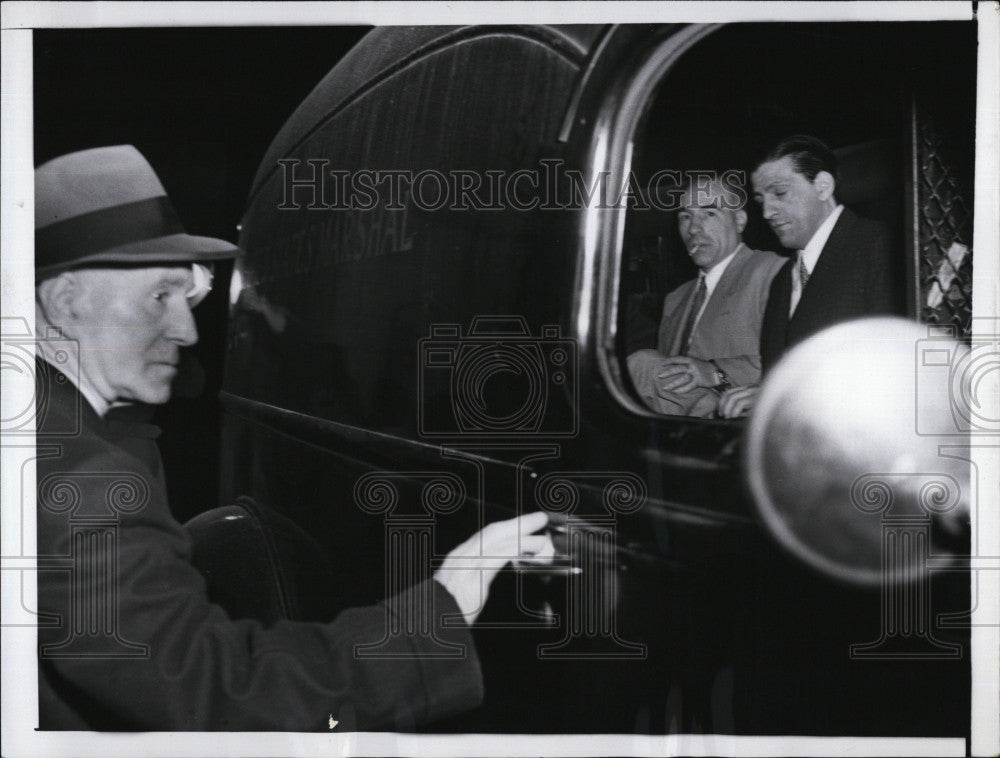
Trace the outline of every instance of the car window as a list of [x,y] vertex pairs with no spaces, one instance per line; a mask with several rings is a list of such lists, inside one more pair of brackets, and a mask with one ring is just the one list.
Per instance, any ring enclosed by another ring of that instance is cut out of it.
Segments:
[[[601,325],[605,377],[619,401],[635,413],[664,415],[643,399],[629,370],[629,357],[642,350],[664,350],[660,329],[666,295],[696,278],[698,271],[678,232],[680,185],[714,171],[745,207],[747,221],[741,237],[748,247],[790,256],[765,222],[749,185],[755,159],[782,138],[794,134],[814,134],[832,147],[840,163],[836,199],[858,216],[883,223],[893,253],[890,275],[903,315],[944,326],[967,339],[971,329],[972,199],[975,102],[975,27],[969,23],[892,24],[734,24],[722,28],[692,27],[651,48],[605,103],[608,128],[603,142],[609,153],[602,164],[616,180],[633,188],[619,212],[600,216],[606,228],[593,237],[607,259],[602,268],[606,307]],[[919,52],[931,46],[949,53],[931,62]]]

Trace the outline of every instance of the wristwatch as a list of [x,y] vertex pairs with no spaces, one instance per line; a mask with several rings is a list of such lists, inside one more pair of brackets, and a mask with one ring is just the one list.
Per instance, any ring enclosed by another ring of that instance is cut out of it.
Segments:
[[725,371],[717,364],[715,360],[708,361],[712,364],[715,369],[714,374],[715,385],[710,388],[720,393],[732,387],[733,385]]

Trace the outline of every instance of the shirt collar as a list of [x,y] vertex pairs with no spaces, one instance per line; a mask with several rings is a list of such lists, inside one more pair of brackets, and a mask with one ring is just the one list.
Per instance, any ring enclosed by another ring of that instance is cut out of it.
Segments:
[[715,265],[707,272],[702,272],[701,274],[704,278],[708,297],[710,296],[737,252],[743,247],[742,241],[727,257]]
[[38,357],[63,374],[76,388],[87,401],[98,416],[103,418],[109,409],[111,405],[85,383],[81,381],[81,377],[73,370],[68,370],[67,365],[61,365],[55,360],[51,350],[41,339],[37,344]]
[[827,217],[817,229],[805,247],[800,252],[807,269],[810,274],[814,271],[821,253],[844,207],[840,203]]

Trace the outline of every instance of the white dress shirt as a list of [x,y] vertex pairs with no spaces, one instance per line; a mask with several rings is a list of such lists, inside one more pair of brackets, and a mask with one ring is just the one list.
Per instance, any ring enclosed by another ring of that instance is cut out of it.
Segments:
[[834,209],[817,229],[805,247],[796,254],[798,259],[792,271],[792,289],[790,301],[789,318],[793,315],[801,298],[803,288],[799,272],[799,260],[804,265],[809,276],[814,271],[820,256],[837,221],[843,210],[843,205],[838,205]]

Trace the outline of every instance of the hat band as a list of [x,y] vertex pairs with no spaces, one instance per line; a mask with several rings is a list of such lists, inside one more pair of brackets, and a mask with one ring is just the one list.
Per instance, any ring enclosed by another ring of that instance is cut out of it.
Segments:
[[186,232],[167,196],[156,197],[82,214],[35,230],[36,267],[48,267],[70,263],[86,256],[133,242],[147,240]]

